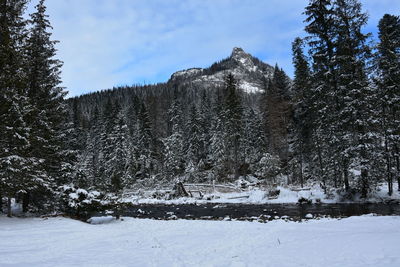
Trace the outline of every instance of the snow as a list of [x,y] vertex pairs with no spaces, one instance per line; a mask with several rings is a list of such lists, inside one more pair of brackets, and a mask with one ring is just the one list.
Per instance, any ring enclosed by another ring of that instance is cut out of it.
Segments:
[[178,71],[173,74],[172,73],[171,79],[175,79],[179,77],[180,78],[187,78],[191,76],[195,75],[203,71],[203,69],[201,68],[192,68],[190,69],[189,69]]
[[300,223],[279,220],[266,223],[230,221],[198,221],[184,220],[164,221],[128,218],[108,224],[93,225],[70,219],[57,217],[48,219],[34,218],[23,219],[0,217],[0,266],[283,266],[342,266],[400,266],[400,256],[398,249],[400,242],[400,217],[379,217],[370,215],[339,220],[333,219],[310,220]]
[[99,217],[92,217],[87,220],[88,223],[93,224],[101,224],[110,223],[115,221],[115,218],[112,216],[103,216]]
[[[337,192],[332,191],[329,196],[324,193],[324,191],[319,184],[315,184],[302,188],[290,188],[282,186],[278,186],[276,189],[280,191],[278,196],[275,198],[268,198],[268,193],[265,188],[254,187],[250,186],[248,189],[240,190],[240,187],[236,187],[236,192],[223,193],[218,191],[222,185],[216,185],[217,189],[214,193],[206,193],[203,198],[185,197],[174,199],[164,199],[154,198],[150,197],[156,192],[154,190],[150,190],[143,195],[136,192],[125,193],[121,201],[125,203],[142,204],[171,204],[175,205],[184,204],[228,203],[247,204],[279,204],[298,203],[299,199],[305,199],[311,201],[311,203],[324,203],[328,204],[337,203],[349,203],[349,200],[343,200]],[[393,195],[389,197],[387,193],[387,184],[381,184],[377,189],[377,191],[370,195],[369,198],[362,201],[372,202],[382,202],[390,200],[400,201],[400,191],[397,190],[397,184],[394,185],[394,190]],[[362,200],[356,198],[354,202],[360,201]],[[226,186],[227,188],[231,188],[233,186]]]
[[76,193],[79,195],[80,194],[84,195],[88,195],[88,192],[84,189],[78,188],[80,189],[77,189]]
[[76,193],[70,193],[69,196],[71,199],[75,200],[79,199],[79,195]]
[[388,196],[388,186],[385,182],[384,184],[380,184],[377,189],[371,197],[370,195],[369,201],[374,202],[379,202],[391,200],[399,200],[400,198],[400,192],[398,189],[398,184],[396,183],[393,184],[393,192],[392,196]]
[[241,81],[239,85],[239,89],[240,88],[244,91],[248,93],[253,93],[260,92],[262,91],[261,87],[253,84],[246,81]]

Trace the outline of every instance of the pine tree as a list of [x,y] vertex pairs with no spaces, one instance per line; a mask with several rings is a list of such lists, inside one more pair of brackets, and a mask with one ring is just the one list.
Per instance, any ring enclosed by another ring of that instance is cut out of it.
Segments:
[[328,166],[332,164],[332,153],[329,144],[334,131],[333,116],[334,112],[332,102],[331,92],[337,91],[336,76],[336,71],[333,63],[334,55],[334,41],[336,37],[333,26],[334,14],[332,4],[330,0],[311,0],[304,13],[307,17],[305,21],[307,23],[305,30],[308,34],[306,39],[310,48],[310,53],[312,61],[312,79],[311,92],[312,98],[310,102],[313,103],[312,108],[315,112],[314,128],[312,137],[315,154],[313,156],[313,165],[319,167],[312,169],[319,170],[313,174],[323,180],[322,183],[326,184],[327,179],[334,175],[329,170]]
[[56,54],[55,44],[59,41],[52,41],[49,30],[52,29],[46,13],[45,0],[40,0],[36,8],[36,12],[30,15],[31,17],[30,21],[31,26],[25,48],[26,57],[25,71],[27,75],[28,89],[29,100],[32,108],[29,115],[28,122],[29,126],[32,130],[30,137],[31,147],[30,154],[40,159],[42,163],[39,169],[45,174],[42,178],[44,183],[39,192],[37,192],[34,200],[40,201],[45,192],[51,192],[54,188],[55,179],[64,175],[62,171],[66,163],[66,159],[62,158],[68,153],[63,149],[70,150],[62,144],[66,141],[66,137],[62,132],[65,128],[64,123],[66,123],[66,110],[64,104],[64,97],[66,93],[60,86],[60,70],[62,65],[61,61],[55,58]]
[[234,174],[236,180],[239,176],[239,170],[241,163],[241,154],[239,150],[242,141],[243,121],[242,122],[243,113],[241,99],[237,89],[237,82],[232,74],[228,74],[225,79],[225,92],[224,115],[224,128],[227,136],[225,148],[228,149],[227,152],[229,168],[229,171]]
[[251,165],[248,167],[252,168],[261,158],[266,151],[265,134],[263,124],[262,117],[259,111],[254,110],[253,108],[245,109],[244,116],[244,121],[243,140],[241,149],[243,152],[245,160],[245,163]]
[[211,105],[210,97],[212,97],[212,96],[208,96],[208,92],[207,91],[203,91],[199,110],[199,129],[201,137],[200,138],[200,150],[199,154],[201,159],[206,159],[210,151],[209,148],[208,144],[210,139],[210,133],[211,123],[213,119],[213,116],[217,116],[213,112]]
[[274,74],[272,78],[268,83],[266,90],[264,104],[265,105],[264,109],[268,133],[268,143],[270,151],[274,154],[279,156],[283,167],[286,167],[288,159],[288,134],[291,110],[288,78],[282,69],[275,65]]
[[153,149],[154,143],[154,139],[152,131],[152,127],[147,109],[145,104],[143,102],[140,107],[139,116],[138,114],[139,128],[139,133],[140,137],[139,141],[144,149],[151,151]]
[[227,139],[226,133],[224,127],[224,119],[223,102],[220,89],[216,89],[215,100],[212,104],[212,108],[211,110],[213,115],[211,119],[210,132],[210,138],[207,143],[208,149],[207,161],[210,163],[213,174],[212,179],[218,178],[222,180],[222,181],[226,180],[227,164],[227,153],[226,144],[225,140]]
[[303,186],[304,180],[304,175],[303,171],[305,163],[309,160],[307,158],[312,152],[311,146],[312,142],[312,135],[314,127],[314,111],[312,103],[311,86],[311,75],[307,59],[303,51],[304,44],[302,38],[296,38],[292,44],[293,62],[295,70],[293,84],[294,97],[293,100],[293,108],[294,112],[293,119],[293,132],[291,133],[293,154],[293,160],[296,166],[293,174],[299,177],[299,181],[302,187]]
[[[82,158],[78,160],[79,164],[75,164],[75,168],[77,172],[83,172],[80,178],[86,179],[83,181],[75,175],[74,183],[80,188],[91,187],[95,187],[99,183],[100,175],[100,155],[102,147],[101,146],[101,138],[102,124],[101,120],[100,113],[97,107],[96,107],[93,112],[90,122],[89,128],[86,137],[84,152],[80,153]],[[80,135],[82,135],[82,130],[77,122],[76,122],[72,128],[71,132],[68,139],[70,140],[68,147],[73,151],[83,151],[79,147],[78,143],[81,138]],[[75,112],[72,114],[76,114]]]
[[185,142],[186,144],[186,156],[187,160],[192,162],[192,164],[197,165],[197,164],[200,159],[200,148],[202,147],[201,140],[200,123],[200,119],[195,105],[192,105],[192,106],[189,113],[189,117],[186,124],[187,141]]
[[111,189],[110,182],[110,173],[108,167],[110,166],[106,166],[106,163],[111,161],[114,149],[113,144],[114,146],[113,132],[114,126],[117,119],[117,115],[119,111],[119,106],[115,105],[109,97],[103,108],[100,120],[101,128],[100,141],[100,145],[101,149],[99,155],[99,180],[97,184],[97,188],[101,190],[108,191]]
[[140,154],[139,158],[140,172],[141,175],[151,175],[151,173],[155,171],[155,165],[156,160],[155,155],[155,143],[152,124],[150,120],[149,113],[145,104],[141,102],[138,118],[138,149]]
[[120,192],[125,184],[129,184],[132,178],[128,170],[128,163],[130,159],[129,142],[129,131],[124,118],[124,113],[120,105],[112,103],[109,98],[104,109],[102,118],[103,122],[103,130],[100,138],[101,148],[101,154],[99,157],[99,163],[101,167],[99,170],[100,181],[98,185],[101,189],[110,192],[116,193]]
[[337,0],[334,7],[335,17],[335,28],[337,36],[336,45],[336,56],[334,61],[337,71],[337,90],[332,93],[336,103],[336,114],[337,114],[335,135],[341,146],[338,152],[341,158],[350,162],[350,166],[361,171],[361,175],[357,181],[357,185],[364,198],[374,183],[371,170],[375,168],[373,161],[379,158],[379,154],[375,153],[378,142],[375,130],[376,126],[375,101],[377,100],[375,92],[368,82],[366,65],[370,56],[370,49],[367,43],[369,35],[362,33],[362,27],[366,25],[367,21],[367,15],[362,12],[361,5],[358,0]]
[[164,147],[164,170],[167,175],[171,178],[182,174],[184,167],[184,160],[183,155],[184,149],[182,129],[182,119],[181,104],[176,99],[172,104],[168,112],[170,118],[171,130],[171,134],[167,137],[162,140]]
[[130,176],[128,171],[129,155],[130,154],[128,140],[128,128],[125,122],[121,110],[117,116],[117,120],[114,126],[114,128],[110,137],[113,138],[113,146],[114,150],[109,162],[105,163],[110,167],[108,170],[110,174],[111,180],[111,185],[113,192],[117,193],[123,189],[124,185],[129,184],[132,177]]
[[385,147],[384,156],[386,164],[386,175],[388,183],[388,192],[390,196],[393,191],[393,179],[397,177],[400,191],[400,162],[399,158],[400,154],[399,150],[400,134],[400,70],[400,16],[385,14],[379,22],[379,42],[377,48],[377,52],[375,56],[375,63],[377,75],[377,83],[379,90],[379,97],[381,126]]
[[21,0],[8,1],[2,0],[0,4],[0,104],[0,188],[2,195],[8,198],[8,216],[11,216],[11,198],[15,197],[17,193],[25,192],[36,185],[33,181],[36,176],[35,167],[40,162],[35,158],[31,157],[25,152],[30,148],[30,144],[29,140],[30,130],[26,122],[26,118],[30,108],[27,96],[26,87],[26,77],[23,71],[24,53],[23,49],[26,39],[26,22],[22,17],[25,7],[27,1]]

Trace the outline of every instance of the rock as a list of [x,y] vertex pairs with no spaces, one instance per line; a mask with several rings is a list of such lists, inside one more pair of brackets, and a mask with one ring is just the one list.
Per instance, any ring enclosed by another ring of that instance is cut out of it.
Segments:
[[309,213],[305,215],[305,218],[308,219],[313,219],[313,215],[310,213]]
[[312,204],[312,200],[311,199],[307,199],[303,197],[302,197],[298,199],[298,204]]

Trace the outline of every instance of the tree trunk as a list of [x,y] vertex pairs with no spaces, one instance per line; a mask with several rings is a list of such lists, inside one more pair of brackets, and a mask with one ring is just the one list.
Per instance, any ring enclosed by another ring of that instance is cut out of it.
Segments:
[[324,192],[326,195],[326,185],[325,176],[322,160],[321,150],[318,142],[317,148],[318,154],[318,158],[320,167],[320,171],[322,182],[324,188]]
[[367,196],[369,186],[368,183],[368,171],[366,169],[362,169],[361,172],[361,196],[362,198],[366,198]]
[[340,167],[340,163],[336,164],[335,163],[334,171],[334,175],[333,180],[334,184],[334,188],[338,188],[341,183],[342,173],[342,171]]
[[236,181],[239,177],[239,167],[238,152],[238,145],[239,147],[238,140],[238,136],[235,136],[234,145],[234,165],[235,163],[234,170],[234,177]]
[[12,216],[11,205],[11,199],[9,196],[7,199],[7,216],[10,217]]
[[393,192],[393,174],[391,168],[391,164],[389,155],[387,155],[387,173],[388,189],[388,195],[391,196]]
[[304,149],[303,148],[303,144],[301,140],[300,145],[300,156],[299,160],[300,174],[299,172],[300,180],[301,188],[303,188],[304,181],[303,174],[303,153]]
[[30,196],[29,192],[27,192],[23,194],[22,199],[23,197],[22,201],[22,205],[23,211],[25,214],[28,210],[29,205],[30,201]]
[[343,166],[343,170],[344,182],[346,192],[348,192],[350,188],[349,186],[348,171],[347,167],[345,166]]
[[[391,158],[389,152],[388,146],[388,142],[389,141],[385,140],[385,149],[386,159],[387,173],[388,191],[388,195],[391,196],[393,192],[393,178],[392,173]],[[386,136],[385,139],[387,139]]]
[[301,187],[302,189],[304,185],[303,170],[303,164],[302,155],[301,153],[300,160],[300,173],[299,177],[300,175],[300,181]]
[[[397,173],[398,190],[399,192],[400,190],[400,159],[398,155],[396,157]],[[395,149],[397,150],[397,154],[399,153],[398,150],[399,149]]]

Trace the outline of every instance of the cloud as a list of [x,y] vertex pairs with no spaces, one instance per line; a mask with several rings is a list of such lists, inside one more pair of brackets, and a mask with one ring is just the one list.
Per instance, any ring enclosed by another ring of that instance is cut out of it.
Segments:
[[[279,63],[290,74],[292,73],[291,58],[291,42],[296,36],[303,35],[303,18],[301,14],[308,1],[270,0],[151,0],[142,1],[124,0],[59,0],[55,1],[47,0],[47,4],[51,22],[54,28],[53,37],[61,42],[58,45],[58,57],[64,61],[62,76],[64,83],[72,96],[120,85],[162,82],[167,80],[172,73],[178,70],[193,67],[205,67],[220,59],[227,57],[235,46],[241,46],[248,52],[271,64]],[[393,10],[400,10],[400,2],[395,0],[363,0],[371,16],[371,23],[374,27],[383,13]]]

